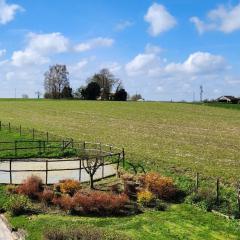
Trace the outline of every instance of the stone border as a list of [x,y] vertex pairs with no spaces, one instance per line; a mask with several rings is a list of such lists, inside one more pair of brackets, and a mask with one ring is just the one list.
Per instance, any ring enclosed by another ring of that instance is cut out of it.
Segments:
[[18,231],[14,231],[12,227],[5,216],[2,214],[0,214],[0,218],[5,225],[9,230],[11,233],[13,239],[16,240],[25,240],[26,232],[23,230],[19,229]]

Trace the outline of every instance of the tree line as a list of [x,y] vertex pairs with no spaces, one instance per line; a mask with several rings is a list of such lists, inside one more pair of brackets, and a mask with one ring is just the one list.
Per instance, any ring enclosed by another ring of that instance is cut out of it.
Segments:
[[51,99],[73,99],[73,98],[85,100],[105,100],[126,101],[128,97],[128,93],[124,88],[121,80],[117,78],[106,68],[101,70],[97,73],[87,79],[85,86],[78,87],[74,92],[70,85],[69,77],[69,73],[67,69],[66,65],[55,64],[57,65],[50,66],[48,71],[44,75],[44,86],[45,92],[44,97]]

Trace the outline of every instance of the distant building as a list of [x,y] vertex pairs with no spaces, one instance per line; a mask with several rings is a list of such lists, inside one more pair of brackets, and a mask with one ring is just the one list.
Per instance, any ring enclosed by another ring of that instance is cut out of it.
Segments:
[[216,99],[217,102],[227,103],[240,104],[240,98],[237,98],[233,96],[222,96]]

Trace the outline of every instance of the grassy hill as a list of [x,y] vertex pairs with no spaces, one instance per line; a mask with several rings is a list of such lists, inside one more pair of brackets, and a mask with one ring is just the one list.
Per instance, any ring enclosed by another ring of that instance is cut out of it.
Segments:
[[240,117],[240,112],[235,110],[198,105],[175,103],[137,102],[118,102],[74,101],[28,100],[0,100],[1,121],[7,121],[36,129],[50,132],[63,137],[72,137],[77,140],[87,140],[114,144],[118,146],[122,146],[126,148],[127,158],[131,161],[137,161],[142,163],[150,169],[153,168],[161,171],[170,167],[185,169],[201,172],[206,175],[223,177],[227,180],[237,178],[240,170],[240,166],[239,162],[240,156],[240,139],[239,135],[240,131],[239,121]]

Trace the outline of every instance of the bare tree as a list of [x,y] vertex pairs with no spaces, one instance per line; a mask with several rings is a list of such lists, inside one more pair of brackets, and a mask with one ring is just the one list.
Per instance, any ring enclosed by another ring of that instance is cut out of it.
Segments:
[[99,72],[100,73],[94,74],[94,76],[89,79],[88,78],[88,82],[94,82],[98,83],[101,89],[101,98],[104,100],[109,100],[109,97],[111,92],[115,86],[120,84],[120,80],[115,77],[108,69],[103,69]]
[[45,78],[44,83],[45,93],[45,97],[48,98],[53,98],[58,99],[56,98],[61,98],[61,94],[63,89],[70,86],[68,77],[69,73],[68,73],[66,65],[62,65],[56,64],[57,65],[50,66],[49,71],[48,71],[44,74]]
[[85,170],[88,174],[90,178],[90,185],[91,189],[94,189],[94,176],[97,170],[104,165],[103,157],[101,155],[91,156],[87,156],[87,155],[82,157],[83,161],[83,166]]

